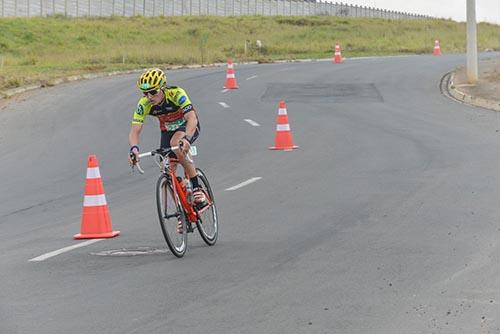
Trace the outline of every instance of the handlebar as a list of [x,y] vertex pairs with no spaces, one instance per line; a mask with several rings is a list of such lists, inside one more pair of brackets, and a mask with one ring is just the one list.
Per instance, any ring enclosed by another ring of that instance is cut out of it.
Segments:
[[[173,146],[164,148],[160,148],[153,151],[141,153],[137,156],[140,158],[151,156],[155,156],[160,157],[156,161],[157,165],[162,169],[162,164],[166,158],[168,154],[182,147],[182,144],[177,146]],[[185,155],[187,159],[190,163],[193,163],[192,156],[196,155],[197,151],[196,146],[192,145],[189,151]],[[140,167],[139,161],[133,161],[136,163],[132,166],[132,170],[136,166],[139,173],[144,174],[144,170]]]

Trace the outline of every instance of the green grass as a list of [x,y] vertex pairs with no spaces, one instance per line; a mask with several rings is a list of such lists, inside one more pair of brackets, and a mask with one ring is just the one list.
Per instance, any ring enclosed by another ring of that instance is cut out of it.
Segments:
[[[236,62],[254,60],[265,62],[279,59],[324,58],[332,57],[335,43],[340,42],[345,57],[376,55],[421,54],[432,54],[435,38],[440,39],[443,53],[466,52],[465,23],[458,23],[448,20],[405,20],[393,21],[382,19],[356,18],[343,18],[326,16],[306,17],[170,17],[146,18],[142,17],[80,18],[68,18],[57,16],[48,18],[0,18],[0,90],[42,81],[47,82],[54,78],[83,73],[133,69],[156,66],[180,65],[221,62],[226,62],[229,56]],[[481,51],[487,48],[500,50],[500,26],[482,23],[478,27],[478,46]],[[260,50],[255,47],[255,40],[261,40],[264,44]]]

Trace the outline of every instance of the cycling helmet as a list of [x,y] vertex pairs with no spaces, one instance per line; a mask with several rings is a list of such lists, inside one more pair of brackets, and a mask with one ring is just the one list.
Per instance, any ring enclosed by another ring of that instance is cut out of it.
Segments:
[[148,69],[142,74],[138,80],[137,85],[141,91],[146,92],[152,90],[159,89],[165,87],[167,82],[165,73],[159,68],[155,68],[153,69]]

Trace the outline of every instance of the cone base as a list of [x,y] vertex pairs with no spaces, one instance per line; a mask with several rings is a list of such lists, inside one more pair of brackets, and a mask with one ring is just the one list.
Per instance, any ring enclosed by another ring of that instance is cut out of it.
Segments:
[[120,233],[120,231],[112,231],[110,232],[101,233],[91,234],[82,234],[80,233],[73,236],[74,239],[93,239],[108,238],[112,238],[119,235]]
[[291,146],[285,147],[278,147],[274,146],[268,148],[271,150],[280,150],[291,151],[291,150],[299,148],[299,146],[295,145]]
[[224,86],[222,86],[226,89],[235,89],[239,88],[239,87],[235,78],[229,78],[224,82]]

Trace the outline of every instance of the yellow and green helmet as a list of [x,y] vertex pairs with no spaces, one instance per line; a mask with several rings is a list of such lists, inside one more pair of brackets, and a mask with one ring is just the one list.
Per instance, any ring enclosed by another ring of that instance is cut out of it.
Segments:
[[165,73],[159,68],[155,68],[153,69],[149,69],[142,73],[137,82],[138,88],[143,92],[147,92],[147,91],[160,89],[165,87],[167,82]]

